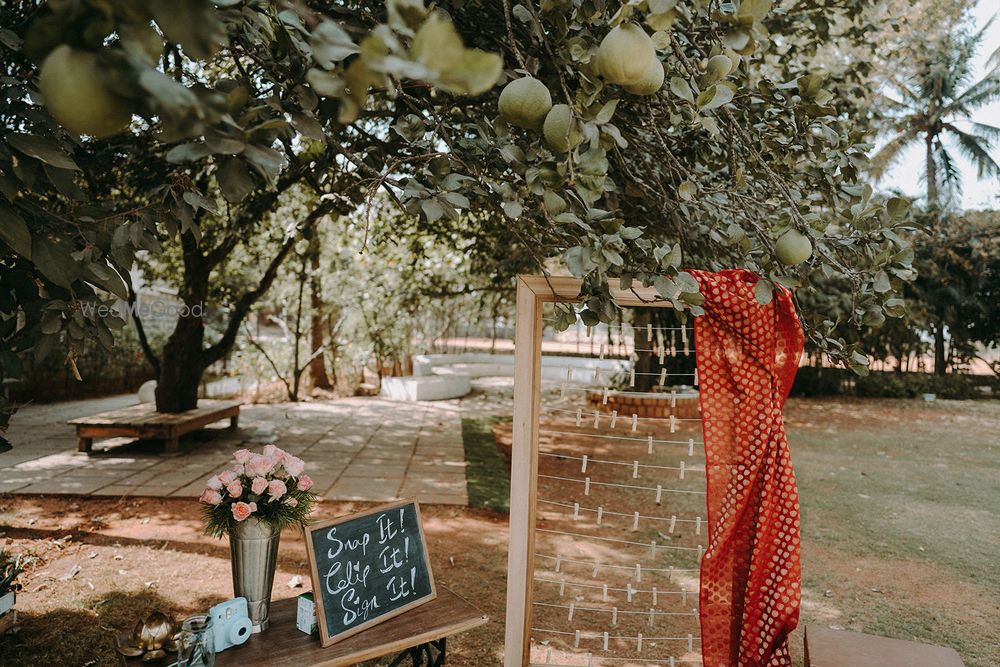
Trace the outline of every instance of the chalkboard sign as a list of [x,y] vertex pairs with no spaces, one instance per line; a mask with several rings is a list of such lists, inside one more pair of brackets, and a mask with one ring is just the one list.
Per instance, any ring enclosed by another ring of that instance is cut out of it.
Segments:
[[310,526],[305,530],[321,644],[326,646],[436,598],[436,593],[416,500],[406,500]]

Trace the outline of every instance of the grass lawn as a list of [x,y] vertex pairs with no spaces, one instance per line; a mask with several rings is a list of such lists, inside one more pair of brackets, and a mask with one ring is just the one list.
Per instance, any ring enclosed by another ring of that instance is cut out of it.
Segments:
[[[1000,635],[1000,402],[791,400],[785,412],[802,497],[804,594],[802,625],[819,624],[955,647],[968,667],[996,667]],[[8,496],[0,498],[0,546],[39,556],[25,576],[18,604],[22,619],[18,633],[0,638],[0,666],[116,666],[108,631],[131,626],[136,617],[155,608],[183,617],[231,595],[227,543],[202,537],[195,499],[106,499]],[[449,666],[486,667],[499,664],[503,639],[507,532],[505,513],[495,510],[506,505],[506,463],[496,452],[491,430],[509,431],[509,421],[464,420],[471,509],[429,505],[422,509],[436,580],[480,606],[492,619],[487,625],[449,640]],[[309,579],[301,537],[290,531],[283,534],[274,597],[290,597],[302,592],[287,585],[295,574]],[[362,508],[362,504],[323,502],[318,514],[326,518]],[[801,634],[791,643],[801,657]]]

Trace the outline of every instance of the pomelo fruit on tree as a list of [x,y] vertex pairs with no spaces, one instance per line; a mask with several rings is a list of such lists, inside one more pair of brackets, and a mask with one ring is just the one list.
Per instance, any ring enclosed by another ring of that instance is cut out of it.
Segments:
[[807,260],[812,254],[812,244],[809,238],[793,228],[782,235],[775,244],[775,249],[778,260],[783,264],[788,265],[797,265]]
[[561,152],[566,152],[576,147],[582,141],[583,136],[579,129],[571,108],[565,104],[555,104],[546,115],[543,126],[543,135],[547,144],[554,150]]
[[498,104],[500,115],[510,124],[529,129],[537,129],[541,127],[547,114],[552,107],[551,94],[542,82],[529,76],[512,81],[506,85],[500,94]]
[[628,92],[639,95],[652,95],[659,91],[662,87],[664,82],[664,69],[658,58],[654,55],[645,75],[643,79],[637,83],[624,86]]
[[614,28],[605,37],[598,48],[597,59],[602,76],[606,81],[624,86],[639,85],[649,74],[651,63],[656,57],[654,44],[643,28],[633,23],[625,23]]
[[47,56],[40,69],[39,87],[45,98],[46,106],[51,115],[62,125],[73,132],[101,138],[115,134],[127,126],[132,116],[132,109],[129,100],[109,90],[102,80],[96,55],[92,52],[74,49],[64,44],[56,48]]

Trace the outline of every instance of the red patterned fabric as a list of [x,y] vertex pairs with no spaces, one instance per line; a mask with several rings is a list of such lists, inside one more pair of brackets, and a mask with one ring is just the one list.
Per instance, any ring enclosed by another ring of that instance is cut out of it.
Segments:
[[743,269],[716,273],[692,271],[704,293],[706,314],[694,320],[707,470],[708,544],[701,566],[700,609],[703,659],[706,667],[774,667],[791,665],[787,637],[797,624],[800,604],[800,530],[798,495],[781,413],[798,366],[805,339],[789,291],[777,290],[770,305],[759,305],[753,293],[759,276]]

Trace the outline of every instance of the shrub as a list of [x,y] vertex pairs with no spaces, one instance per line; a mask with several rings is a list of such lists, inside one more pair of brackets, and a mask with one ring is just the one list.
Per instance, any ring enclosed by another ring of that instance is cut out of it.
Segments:
[[807,397],[840,395],[848,392],[851,384],[847,375],[850,371],[840,368],[805,366],[798,369],[790,395]]
[[865,377],[857,377],[855,384],[856,396],[867,397],[900,398],[915,398],[927,394],[936,394],[938,398],[964,400],[984,397],[976,387],[984,382],[989,383],[988,379],[970,375],[960,374],[939,375],[923,373],[874,372]]

